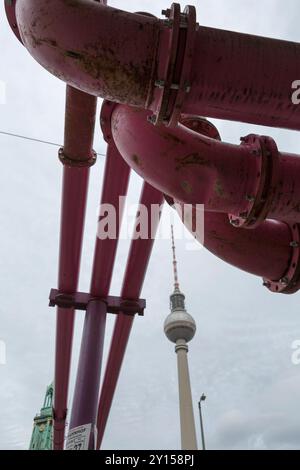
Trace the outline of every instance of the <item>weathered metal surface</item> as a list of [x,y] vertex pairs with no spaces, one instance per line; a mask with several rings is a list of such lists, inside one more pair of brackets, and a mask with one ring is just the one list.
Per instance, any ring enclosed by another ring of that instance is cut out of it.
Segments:
[[105,330],[106,323],[107,303],[97,300],[92,300],[88,305],[86,313],[79,357],[78,368],[73,400],[70,422],[70,430],[82,425],[91,424],[91,432],[89,442],[89,449],[94,451],[96,442],[95,424],[97,412],[97,406],[99,391]]
[[129,13],[86,0],[54,0],[50,2],[46,0],[17,0],[16,8],[20,33],[24,44],[34,58],[51,73],[73,86],[93,95],[104,97],[113,101],[129,103],[133,105],[144,106],[151,88],[153,69],[155,64],[160,22],[155,18],[149,16]]
[[49,306],[53,307],[58,306],[63,309],[68,309],[72,308],[79,310],[86,311],[88,306],[89,302],[96,300],[106,303],[107,309],[107,313],[118,314],[121,312],[127,315],[133,316],[137,314],[140,316],[144,316],[144,311],[146,307],[146,302],[144,299],[132,300],[122,299],[119,297],[114,296],[96,297],[88,293],[78,292],[74,294],[66,294],[56,289],[52,289],[49,296]]
[[[279,152],[274,141],[267,137],[255,136],[244,139],[241,145],[233,145],[201,135],[180,124],[174,129],[153,126],[147,120],[148,112],[117,104],[112,114],[112,131],[115,142],[120,152],[130,166],[149,183],[165,194],[179,201],[191,204],[204,204],[207,211],[215,211],[234,215],[232,219],[236,221],[238,217],[247,221],[250,227],[254,227],[267,218],[292,222],[300,222],[300,157]],[[191,125],[196,124],[195,117],[191,116]],[[184,123],[189,119],[186,115]]]
[[[77,291],[79,275],[81,254],[89,177],[89,168],[84,168],[64,166],[63,173],[60,243],[58,289],[71,294]],[[67,411],[67,403],[70,367],[72,348],[74,321],[74,309],[70,309],[68,313],[58,307],[57,314],[55,371],[54,426],[54,449],[59,450],[63,448],[64,442],[65,422]],[[74,160],[80,160],[89,159],[92,153],[96,107],[96,99],[68,86],[66,97],[66,122],[65,129],[64,150],[68,156]],[[77,112],[81,113],[80,117]]]
[[[11,9],[16,9],[19,33],[24,44],[35,59],[48,70],[71,85],[91,94],[114,101],[151,109],[165,117],[166,123],[174,125],[180,112],[291,129],[300,129],[300,106],[292,103],[292,84],[300,75],[300,44],[292,42],[197,26],[194,19],[189,22],[193,15],[191,6],[186,11],[188,21],[177,35],[178,12],[172,19],[160,20],[150,16],[129,13],[85,0],[16,0],[8,10],[9,19],[14,30],[14,13]],[[174,57],[178,58],[176,70],[177,83],[169,83],[174,74],[167,73],[174,68]],[[169,11],[169,15],[177,11],[173,6]],[[188,69],[192,63],[191,74]]]
[[7,18],[12,30],[16,36],[18,40],[22,43],[17,22],[16,15],[15,6],[16,8],[16,0],[4,0],[5,9]]
[[183,108],[184,112],[222,119],[300,130],[300,107],[292,103],[292,84],[300,75],[300,44],[292,42],[273,39],[204,27],[200,27],[197,31],[191,81],[191,91],[186,96]]
[[[155,218],[151,220],[151,204],[159,205],[163,205],[163,195],[145,182],[140,201],[148,210],[148,239],[136,239],[132,241],[129,254],[121,292],[121,296],[131,299],[135,299],[139,297],[142,289],[157,230],[159,219]],[[100,397],[97,422],[98,432],[97,449],[101,445],[108,417],[126,349],[134,318],[123,315],[119,315],[116,321],[111,343],[102,387]]]
[[[205,212],[204,217],[204,235],[204,246],[211,252],[219,258],[228,263],[248,273],[267,279],[278,280],[282,279],[290,266],[290,262],[293,252],[291,245],[293,238],[288,224],[281,222],[270,220],[264,222],[257,228],[253,230],[237,229],[231,225],[226,215],[209,212]],[[192,221],[195,220],[197,209],[187,205],[184,210],[185,217],[184,221],[188,229],[192,231]],[[201,243],[203,239],[203,232],[196,233],[197,238]]]
[[264,286],[268,288],[272,292],[276,293],[291,294],[296,293],[300,288],[300,224],[294,224],[289,227],[291,235],[290,247],[292,251],[287,269],[278,280],[271,279],[264,279]]
[[[96,424],[101,368],[102,364],[103,344],[106,314],[110,305],[106,305],[105,309],[101,308],[100,314],[101,318],[97,317],[97,307],[88,308],[85,318],[77,375],[71,422],[72,428],[89,423]],[[122,220],[123,210],[119,197],[125,197],[127,193],[130,171],[128,166],[119,154],[113,142],[108,146],[100,205],[108,204],[114,207],[117,214],[120,214],[116,229],[116,238],[108,238],[103,240],[97,237],[95,247],[90,292],[92,296],[108,298],[115,259],[119,238],[120,225]],[[126,298],[128,303],[123,304],[127,315],[130,309],[128,300],[136,301],[136,298]],[[94,448],[94,442],[90,442],[91,447]]]

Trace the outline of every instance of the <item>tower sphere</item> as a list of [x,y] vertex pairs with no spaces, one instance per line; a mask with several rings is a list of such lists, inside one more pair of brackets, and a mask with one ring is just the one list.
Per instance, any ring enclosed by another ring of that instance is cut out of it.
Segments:
[[164,331],[167,337],[171,342],[175,343],[179,340],[184,340],[188,342],[192,340],[196,332],[196,325],[195,321],[191,315],[184,310],[174,310],[166,319],[164,325]]

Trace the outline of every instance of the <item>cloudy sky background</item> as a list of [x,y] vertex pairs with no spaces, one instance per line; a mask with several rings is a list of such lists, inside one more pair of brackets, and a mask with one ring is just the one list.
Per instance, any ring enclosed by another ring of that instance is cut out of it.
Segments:
[[[300,337],[299,294],[289,297],[272,295],[262,287],[260,280],[230,267],[203,250],[196,252],[187,251],[185,242],[180,239],[177,243],[181,286],[187,297],[187,308],[197,321],[198,332],[190,347],[190,367],[198,435],[199,431],[197,400],[204,391],[208,396],[203,410],[207,444],[208,449],[300,449],[300,367],[292,364],[292,343]],[[55,322],[55,310],[49,309],[47,299],[51,287],[56,287],[61,179],[62,168],[55,148],[0,135],[1,162],[0,179],[0,340],[5,341],[7,349],[7,364],[0,366],[0,449],[27,449],[30,440],[33,418],[41,406],[46,387],[53,377]],[[167,314],[172,281],[170,241],[159,240],[155,246],[143,292],[148,304],[145,318],[136,319],[109,421],[103,447],[107,449],[175,449],[180,447],[176,359],[173,346],[163,335],[163,322]],[[13,36],[6,22],[3,5],[0,8],[0,39],[1,49],[0,78],[6,85],[6,104],[0,105],[0,130],[17,133],[61,143],[63,139],[65,85],[42,69]],[[195,2],[199,24],[298,41],[300,14],[297,0],[251,0],[204,0]],[[96,227],[96,218],[104,161],[100,156],[97,165],[92,169],[80,285],[81,290],[88,289],[89,285]],[[299,136],[294,132],[216,121],[224,140],[237,144],[240,136],[252,132],[268,134],[277,140],[280,150],[299,153]],[[170,6],[164,1],[115,0],[108,2],[113,6],[134,11],[141,10],[160,15],[161,9]],[[112,289],[113,294],[119,293],[129,243],[124,241],[120,246]],[[83,314],[78,312],[71,383],[73,387],[80,342]],[[141,180],[134,174],[131,181],[130,201],[137,202]],[[98,124],[94,144],[98,152],[106,152]],[[107,353],[114,318],[109,318],[105,349]]]

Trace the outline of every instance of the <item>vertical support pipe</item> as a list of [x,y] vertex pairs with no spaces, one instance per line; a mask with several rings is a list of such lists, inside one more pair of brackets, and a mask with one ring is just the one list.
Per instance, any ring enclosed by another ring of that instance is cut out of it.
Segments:
[[[59,289],[66,293],[72,293],[76,291],[78,286],[85,216],[88,191],[89,167],[75,167],[65,166],[63,174],[62,204],[61,215],[60,244],[58,285]],[[62,310],[58,307],[56,323],[55,379],[54,396],[54,419],[53,450],[62,450],[64,446],[65,426],[67,411],[67,405],[74,325],[74,309]],[[97,103],[97,98],[67,85],[66,93],[64,153],[69,159],[82,161],[89,160],[92,155]],[[107,0],[96,0],[106,5]]]
[[[96,421],[103,351],[104,336],[106,320],[106,309],[98,302],[88,308],[85,319],[74,397],[70,425],[70,429],[81,425],[92,424],[92,430],[89,445],[89,449],[95,449],[95,437],[94,430]],[[97,237],[96,242],[90,291],[92,295],[106,297],[109,293],[122,219],[124,206],[120,203],[127,193],[130,169],[117,150],[112,141],[108,146],[101,201],[101,207],[109,205],[115,209],[116,218],[116,237],[101,239]],[[100,217],[103,212],[101,208]]]
[[[127,299],[136,299],[140,296],[144,281],[145,276],[152,251],[159,222],[159,217],[151,218],[151,210],[154,205],[161,206],[163,203],[163,194],[144,182],[140,204],[146,207],[148,216],[148,226],[149,230],[147,239],[136,239],[132,240],[121,292],[121,296]],[[102,386],[98,410],[98,416],[97,421],[98,433],[97,448],[100,447],[103,437],[109,413],[111,407],[127,345],[133,322],[133,318],[120,314],[116,321],[111,342],[108,359]]]
[[[78,167],[64,166],[63,175],[59,264],[58,289],[66,293],[72,293],[76,291],[78,285],[81,255],[89,177],[89,167]],[[67,403],[74,323],[74,309],[63,310],[58,308],[57,315],[55,365],[54,411],[54,450],[62,450],[64,445],[65,424],[67,412]],[[80,91],[74,89],[68,86],[66,94],[66,107],[64,152],[70,159],[83,161],[91,158],[94,132],[97,99]]]
[[102,361],[104,338],[107,308],[105,301],[92,300],[89,304],[87,309],[83,334],[76,382],[70,424],[70,429],[82,425],[91,424],[91,433],[89,443],[89,449],[95,449],[95,426],[100,380],[100,373]]

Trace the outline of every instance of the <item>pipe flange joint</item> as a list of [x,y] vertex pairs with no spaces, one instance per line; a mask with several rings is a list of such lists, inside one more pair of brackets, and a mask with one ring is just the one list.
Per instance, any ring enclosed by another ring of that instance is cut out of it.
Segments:
[[251,134],[247,137],[241,138],[242,145],[248,147],[251,157],[255,159],[255,178],[249,178],[249,184],[245,196],[245,204],[239,214],[229,214],[229,219],[231,224],[238,228],[254,229],[267,219],[272,203],[275,191],[277,187],[278,179],[279,152],[275,141],[270,137]]
[[179,121],[182,125],[195,132],[215,140],[221,141],[221,137],[219,132],[215,125],[205,118],[200,116],[185,114],[181,114]]
[[96,164],[97,158],[97,153],[93,150],[92,149],[92,154],[90,158],[86,159],[76,159],[68,157],[64,152],[64,148],[60,148],[58,153],[59,159],[64,166],[82,168],[87,167],[91,167]]
[[100,119],[100,124],[103,135],[104,140],[109,144],[113,139],[111,128],[111,120],[112,114],[114,110],[118,104],[110,101],[108,100],[104,100],[101,108]]
[[154,114],[149,116],[149,120],[152,124],[157,125],[163,124],[170,127],[175,127],[179,120],[182,108],[186,95],[191,89],[191,73],[196,30],[197,32],[196,14],[196,10],[194,6],[187,6],[183,13],[179,4],[173,3],[170,9],[163,10],[162,14],[168,18],[162,21],[161,38],[158,55],[156,75],[154,79],[154,93],[148,97],[148,102],[146,107],[151,109]]
[[52,411],[52,416],[56,423],[64,423],[67,417],[67,415],[68,409],[64,409],[61,413],[61,416],[59,417],[57,416],[55,408],[53,406]]
[[291,240],[290,245],[291,251],[291,255],[288,269],[284,274],[281,279],[276,281],[265,279],[263,285],[267,288],[273,293],[292,294],[296,293],[300,288],[300,224],[295,224],[293,225],[289,225],[291,232]]

